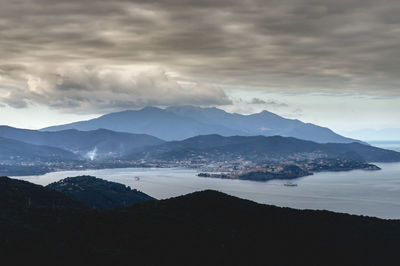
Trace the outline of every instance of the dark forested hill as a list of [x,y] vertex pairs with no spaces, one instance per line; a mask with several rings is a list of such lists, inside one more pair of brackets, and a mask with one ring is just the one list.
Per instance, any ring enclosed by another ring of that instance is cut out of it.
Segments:
[[[83,204],[77,201],[76,201],[65,195],[48,188],[25,181],[6,177],[0,177],[0,212],[5,213],[9,211],[15,212],[17,215],[21,215],[20,211],[25,209],[34,208],[83,208]],[[6,218],[1,216],[0,216],[2,218]]]
[[146,194],[121,184],[100,179],[92,176],[79,176],[75,177],[66,178],[54,183],[49,184],[47,187],[58,191],[69,196],[74,199],[83,203],[90,208],[106,209],[130,205],[136,203],[154,200],[155,199]]
[[[400,222],[324,211],[298,210],[258,204],[214,191],[203,191],[171,199],[137,204],[129,207],[103,211],[56,206],[47,208],[26,207],[26,197],[21,198],[18,193],[2,194],[2,201],[8,205],[0,211],[0,254],[3,261],[23,262],[33,264],[46,264],[55,262],[59,265],[94,264],[99,263],[117,265],[135,264],[150,265],[398,265],[398,244],[400,240]],[[23,202],[16,213],[8,202],[19,202]],[[6,187],[7,192],[15,187]],[[60,193],[54,191],[56,199]],[[0,181],[0,187],[5,185]]]

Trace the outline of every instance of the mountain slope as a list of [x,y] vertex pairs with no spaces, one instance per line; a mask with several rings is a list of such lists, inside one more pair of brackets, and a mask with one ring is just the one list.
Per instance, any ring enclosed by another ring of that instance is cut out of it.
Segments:
[[0,177],[0,209],[4,212],[9,210],[19,212],[23,209],[32,208],[85,208],[83,204],[77,201],[73,200],[69,197],[52,189],[46,188],[26,181],[4,177]]
[[65,125],[50,127],[42,129],[46,131],[55,131],[68,129],[89,130],[94,130],[99,128],[103,128],[121,132],[125,132],[147,134],[166,140],[184,139],[190,137],[202,134],[208,134],[217,133],[223,135],[241,135],[243,132],[227,128],[217,125],[210,125],[196,121],[192,119],[177,115],[159,108],[148,107],[138,111],[126,111],[108,114],[92,120],[73,123]]
[[115,157],[121,156],[137,148],[160,144],[165,142],[155,137],[143,134],[135,134],[116,132],[103,129],[99,129],[91,131],[80,131],[73,129],[54,132],[45,132],[34,130],[19,129],[6,126],[0,126],[0,137],[13,139],[36,145],[45,145],[57,147],[71,151],[89,159],[97,159]]
[[225,136],[243,135],[241,136],[258,135],[272,136],[277,135],[288,136],[322,143],[335,142],[348,143],[356,141],[339,135],[327,128],[321,127],[311,124],[302,122],[298,120],[287,119],[266,111],[256,114],[248,115],[232,114],[216,108],[204,108],[189,106],[181,106],[179,107],[171,107],[164,109],[149,107],[136,111],[126,111],[108,114],[95,119],[57,126],[49,127],[42,130],[54,131],[67,129],[90,130],[101,128],[124,132],[139,133],[149,134],[167,140],[180,140],[198,135],[217,134]]
[[19,162],[46,161],[46,162],[76,160],[80,158],[73,153],[69,151],[54,147],[39,145],[35,145],[26,143],[21,141],[0,137],[0,161],[4,163],[13,164]]
[[117,183],[108,181],[91,176],[78,176],[76,177],[72,177],[66,178],[48,185],[46,187],[53,189],[67,195],[73,199],[83,203],[90,208],[103,209],[107,209],[130,205],[136,203],[155,200],[155,199],[146,194],[136,190],[132,190],[124,185]]
[[357,140],[346,138],[335,133],[331,130],[327,128],[318,126],[310,123],[304,123],[298,120],[287,119],[265,110],[259,113],[248,115],[232,114],[216,108],[203,108],[191,106],[176,106],[167,108],[166,110],[182,116],[191,118],[204,123],[217,124],[233,129],[242,131],[248,133],[245,135],[257,135],[272,136],[277,135],[291,137],[323,143],[333,142],[346,143],[357,141]]
[[105,211],[81,210],[70,211],[62,208],[47,209],[31,208],[23,213],[18,212],[9,219],[0,219],[0,254],[3,260],[21,261],[44,264],[57,262],[58,265],[89,264],[125,265],[132,263],[147,265],[398,265],[398,243],[400,239],[400,222],[324,211],[296,210],[259,204],[214,191],[202,191],[170,199],[133,205],[128,207]]
[[251,136],[245,137],[241,136],[225,137],[217,135],[204,135],[191,138],[181,141],[168,142],[139,152],[135,152],[127,156],[128,159],[137,159],[142,158],[160,160],[189,160],[205,158],[218,161],[248,160],[256,162],[259,161],[275,161],[293,159],[300,160],[320,158],[324,158],[349,157],[349,159],[365,160],[371,162],[381,162],[400,161],[400,153],[371,146],[358,143],[333,143],[323,144],[289,137],[273,136],[269,137],[261,136]]

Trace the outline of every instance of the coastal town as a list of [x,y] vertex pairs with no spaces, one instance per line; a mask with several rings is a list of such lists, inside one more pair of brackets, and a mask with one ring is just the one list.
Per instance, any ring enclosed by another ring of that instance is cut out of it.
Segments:
[[79,170],[117,168],[182,168],[197,169],[200,177],[241,179],[259,181],[266,181],[274,179],[292,179],[301,177],[311,175],[315,172],[330,171],[346,171],[358,169],[369,170],[380,170],[379,166],[361,161],[339,158],[320,158],[305,160],[293,160],[254,162],[240,158],[236,160],[227,161],[213,160],[202,157],[195,160],[155,160],[147,161],[143,159],[137,160],[119,160],[96,161],[57,161],[49,162],[37,161],[27,162],[11,165],[4,164],[0,165],[3,172],[8,175],[38,175],[58,171]]

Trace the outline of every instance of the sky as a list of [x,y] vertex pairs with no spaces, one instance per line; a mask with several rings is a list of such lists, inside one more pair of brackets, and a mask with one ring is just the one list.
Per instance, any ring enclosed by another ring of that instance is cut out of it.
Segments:
[[297,0],[243,0],[239,1],[225,0],[148,0],[144,1],[116,0],[112,1],[102,0],[0,0],[0,123],[25,128],[40,128],[51,125],[89,119],[109,112],[153,106],[163,107],[173,105],[215,106],[230,112],[246,114],[267,110],[283,116],[321,125],[352,137],[366,129],[382,132],[400,127],[400,0],[329,0],[325,1]]

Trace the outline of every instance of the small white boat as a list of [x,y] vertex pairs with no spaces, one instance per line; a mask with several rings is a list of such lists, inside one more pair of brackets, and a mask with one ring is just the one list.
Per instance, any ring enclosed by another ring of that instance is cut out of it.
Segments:
[[284,186],[292,187],[296,187],[299,185],[297,184],[289,181],[285,183],[284,182]]
[[139,181],[140,179],[140,177],[136,176],[134,177],[135,181]]

